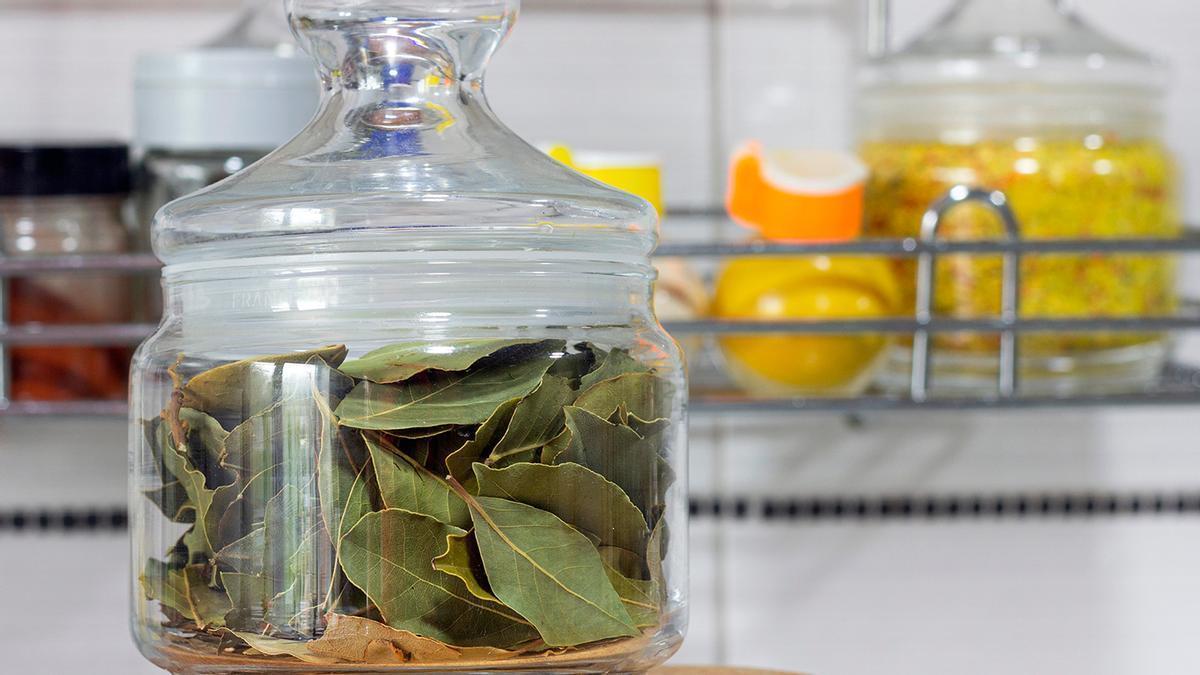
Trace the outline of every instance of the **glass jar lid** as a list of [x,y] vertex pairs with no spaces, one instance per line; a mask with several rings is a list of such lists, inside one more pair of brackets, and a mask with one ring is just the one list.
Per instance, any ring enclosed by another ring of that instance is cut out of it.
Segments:
[[1085,85],[1124,86],[1154,90],[1165,87],[1164,66],[1152,57],[1118,42],[1091,27],[1062,0],[960,0],[942,19],[900,51],[874,60],[865,71],[866,85],[912,85],[954,83],[1036,83],[1067,86]]
[[869,61],[861,72],[860,135],[866,139],[896,138],[932,138],[954,144],[970,144],[987,137],[1052,133],[1057,129],[1087,129],[1087,133],[1119,133],[1132,136],[1153,136],[1160,132],[1167,69],[1158,61],[1094,30],[1061,0],[961,0],[939,22],[901,50]]
[[327,92],[317,117],[301,134],[259,163],[228,180],[163,208],[155,221],[155,251],[169,266],[247,264],[263,257],[453,253],[460,259],[475,256],[503,257],[518,251],[643,265],[656,240],[657,215],[646,201],[604,186],[566,168],[514,135],[493,114],[483,90],[486,65],[516,20],[519,0],[288,0],[289,17],[302,45],[315,57]]

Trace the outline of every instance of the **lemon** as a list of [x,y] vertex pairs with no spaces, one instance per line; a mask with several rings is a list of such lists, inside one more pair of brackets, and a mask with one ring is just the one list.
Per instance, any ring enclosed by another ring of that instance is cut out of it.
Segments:
[[[799,258],[740,259],[732,262],[721,272],[712,313],[726,319],[789,320],[845,320],[893,317],[900,303],[900,289],[887,262],[872,258],[819,256]],[[733,375],[749,388],[764,393],[832,394],[854,393],[863,389],[891,341],[889,337],[879,334],[845,335],[783,335],[727,336],[719,340]]]

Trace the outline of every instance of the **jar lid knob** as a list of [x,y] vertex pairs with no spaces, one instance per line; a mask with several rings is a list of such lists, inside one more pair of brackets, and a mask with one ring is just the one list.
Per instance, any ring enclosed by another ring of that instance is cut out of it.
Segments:
[[402,71],[410,76],[420,76],[422,70],[433,69],[440,76],[465,81],[480,79],[492,55],[510,31],[519,11],[520,0],[286,0],[289,19],[297,38],[317,61],[326,80],[340,80],[351,88],[374,88],[387,85],[387,72],[395,73],[396,62],[408,62]]

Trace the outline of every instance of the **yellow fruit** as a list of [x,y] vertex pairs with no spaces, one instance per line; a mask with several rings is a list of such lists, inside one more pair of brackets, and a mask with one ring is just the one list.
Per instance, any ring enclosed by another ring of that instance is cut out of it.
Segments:
[[[872,258],[819,256],[800,258],[743,259],[730,262],[719,278],[713,312],[719,318],[766,320],[867,319],[893,316],[900,301],[900,289],[887,263]],[[751,389],[765,393],[850,394],[867,386],[870,375],[891,341],[887,336],[876,334],[850,335],[792,335],[725,336],[719,340],[734,375]]]

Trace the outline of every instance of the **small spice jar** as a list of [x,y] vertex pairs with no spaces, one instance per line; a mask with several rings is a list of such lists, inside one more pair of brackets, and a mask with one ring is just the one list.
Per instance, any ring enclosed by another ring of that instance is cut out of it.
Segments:
[[[121,215],[130,186],[128,150],[123,144],[101,145],[33,145],[0,147],[0,227],[3,255],[16,259],[64,255],[114,254],[128,251],[128,234]],[[127,395],[130,348],[107,346],[19,346],[8,350],[7,398],[22,401],[119,400]],[[128,322],[131,316],[127,281],[111,274],[64,274],[16,278],[5,281],[6,321],[15,326],[87,325]]]

